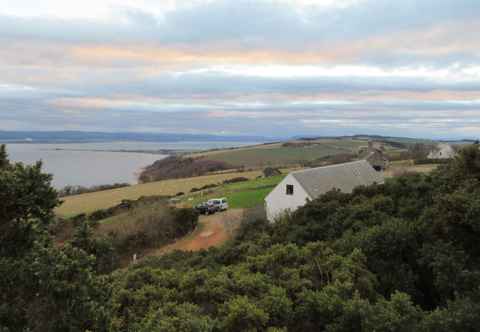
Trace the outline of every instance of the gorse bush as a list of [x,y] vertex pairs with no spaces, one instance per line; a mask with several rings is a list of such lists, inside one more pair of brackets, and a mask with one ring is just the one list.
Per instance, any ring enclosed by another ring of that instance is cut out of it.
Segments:
[[194,230],[198,222],[198,215],[193,209],[180,209],[168,207],[165,203],[140,205],[125,213],[99,224],[96,228],[95,232],[96,236],[110,241],[116,252],[124,256],[136,253],[141,253],[144,249],[161,246],[187,234]]

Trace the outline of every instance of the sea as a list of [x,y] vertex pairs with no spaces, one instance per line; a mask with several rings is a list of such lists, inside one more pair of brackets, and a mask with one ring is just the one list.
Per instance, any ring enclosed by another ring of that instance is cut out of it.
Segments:
[[54,175],[52,185],[59,190],[68,185],[89,187],[99,185],[118,183],[127,183],[134,184],[138,183],[138,176],[145,167],[168,156],[163,150],[187,151],[195,151],[252,145],[260,142],[201,142],[197,141],[191,142],[183,141],[181,142],[112,142],[90,143],[51,143],[47,144],[25,143],[6,143],[10,161],[20,162],[31,164],[41,160],[44,172]]

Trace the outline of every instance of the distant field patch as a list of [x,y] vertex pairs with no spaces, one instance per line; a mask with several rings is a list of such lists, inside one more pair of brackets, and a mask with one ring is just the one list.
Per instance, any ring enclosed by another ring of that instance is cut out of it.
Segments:
[[344,153],[350,153],[354,152],[361,146],[367,143],[360,141],[347,140],[343,141],[339,140],[327,141],[302,147],[290,146],[282,146],[277,144],[271,147],[254,148],[246,149],[231,150],[220,152],[215,152],[210,155],[205,155],[210,159],[225,162],[235,166],[257,167],[298,164],[307,161],[311,161],[328,156]]
[[226,180],[241,176],[251,179],[256,178],[261,175],[261,171],[250,171],[246,172],[239,172],[225,173],[188,178],[162,181],[136,185],[128,187],[98,192],[66,197],[63,204],[55,210],[57,214],[64,217],[71,217],[83,213],[90,213],[100,209],[108,208],[118,204],[123,200],[135,200],[143,196],[166,195],[174,195],[180,192],[189,193],[192,188],[198,188],[210,184],[219,184]]

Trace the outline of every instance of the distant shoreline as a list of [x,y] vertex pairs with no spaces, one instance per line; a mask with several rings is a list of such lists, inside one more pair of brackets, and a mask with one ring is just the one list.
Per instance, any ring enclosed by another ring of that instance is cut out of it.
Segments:
[[52,151],[70,151],[93,152],[98,152],[121,153],[139,153],[157,155],[171,156],[172,155],[178,155],[186,153],[190,153],[197,150],[181,150],[171,149],[149,150],[134,150],[122,149],[118,150],[104,149],[78,149],[58,148],[53,149],[46,149]]

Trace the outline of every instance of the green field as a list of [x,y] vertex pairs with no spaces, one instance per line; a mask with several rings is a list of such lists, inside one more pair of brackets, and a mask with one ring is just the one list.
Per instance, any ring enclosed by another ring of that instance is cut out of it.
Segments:
[[237,177],[245,177],[250,179],[254,179],[261,175],[262,171],[251,171],[247,172],[234,172],[217,174],[180,179],[168,180],[137,185],[121,188],[72,196],[63,198],[64,203],[56,210],[57,215],[68,218],[83,213],[91,213],[97,210],[111,207],[117,205],[123,200],[135,200],[143,196],[153,196],[158,195],[171,196],[180,192],[189,193],[192,188],[212,184],[220,184],[225,180]]
[[188,195],[182,199],[182,203],[190,206],[194,206],[203,201],[213,198],[225,197],[228,199],[230,208],[251,208],[263,204],[264,199],[270,192],[285,176],[284,174],[268,178],[261,178],[244,182],[224,185],[213,189],[207,192]]
[[220,151],[213,151],[209,153],[202,153],[201,156],[211,159],[225,162],[235,166],[256,167],[287,165],[298,164],[307,161],[312,161],[323,157],[346,153],[353,153],[357,151],[360,146],[366,146],[367,142],[359,140],[343,139],[331,140],[333,139],[316,140],[313,145],[303,146],[282,146],[282,144],[275,144]]

